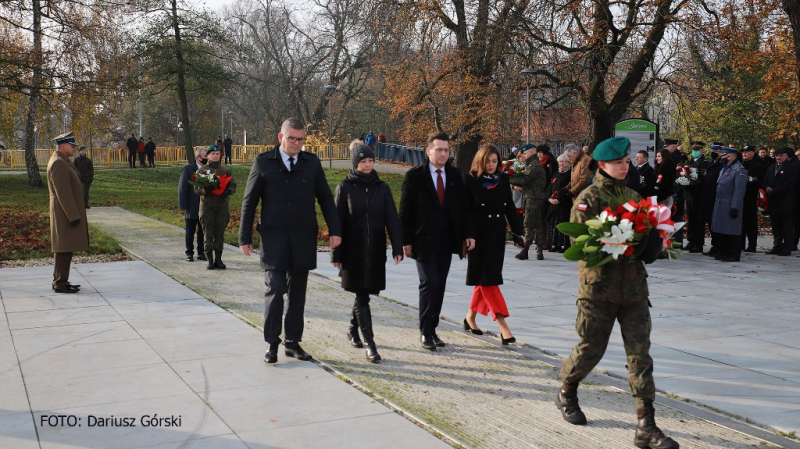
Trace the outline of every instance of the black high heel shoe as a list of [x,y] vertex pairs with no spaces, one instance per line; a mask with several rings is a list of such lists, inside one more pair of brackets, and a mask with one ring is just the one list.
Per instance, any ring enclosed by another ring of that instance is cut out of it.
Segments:
[[469,331],[473,334],[478,335],[483,335],[483,334],[482,330],[478,329],[474,329],[470,326],[465,317],[463,324],[464,331]]
[[502,336],[502,333],[501,336],[501,341],[502,345],[508,345],[516,342],[516,338],[514,337],[513,336],[507,339]]

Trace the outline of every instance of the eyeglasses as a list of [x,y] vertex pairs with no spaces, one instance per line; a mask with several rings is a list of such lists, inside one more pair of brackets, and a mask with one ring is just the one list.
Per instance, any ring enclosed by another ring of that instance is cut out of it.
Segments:
[[288,136],[287,134],[286,139],[291,143],[302,143],[305,141],[305,137],[299,137]]

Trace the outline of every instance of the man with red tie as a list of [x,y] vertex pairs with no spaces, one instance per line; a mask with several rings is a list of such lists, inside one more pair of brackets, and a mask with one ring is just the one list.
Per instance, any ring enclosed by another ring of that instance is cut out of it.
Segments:
[[466,196],[462,175],[458,170],[447,164],[449,157],[449,137],[446,133],[438,132],[428,136],[426,150],[428,161],[408,171],[404,180],[399,208],[399,215],[402,231],[404,253],[408,257],[415,259],[420,280],[419,289],[419,307],[421,342],[424,348],[433,351],[446,345],[436,334],[440,316],[447,277],[451,262],[452,254],[458,254],[462,259],[474,246],[473,230],[468,215]]

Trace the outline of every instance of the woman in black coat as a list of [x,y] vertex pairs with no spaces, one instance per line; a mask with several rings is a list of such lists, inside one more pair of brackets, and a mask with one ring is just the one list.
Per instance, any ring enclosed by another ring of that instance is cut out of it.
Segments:
[[[675,181],[677,177],[676,167],[668,150],[664,149],[656,153],[655,176],[655,183],[654,187],[658,202],[663,203],[669,207],[671,207],[674,200],[673,196],[675,192]],[[671,200],[668,205],[664,202]]]
[[562,154],[557,158],[558,166],[558,170],[551,179],[546,191],[547,199],[549,206],[547,218],[548,234],[550,237],[550,252],[558,252],[563,253],[570,245],[568,237],[558,231],[556,227],[559,223],[569,222],[570,211],[573,205],[571,195],[568,194],[571,180],[571,162],[568,156]]
[[[499,287],[503,282],[502,272],[506,243],[506,223],[508,222],[513,233],[519,236],[525,234],[521,219],[513,202],[508,176],[498,170],[501,158],[499,151],[494,145],[484,144],[478,151],[473,161],[470,173],[464,176],[470,215],[475,228],[475,248],[468,253],[468,262],[466,284],[474,287],[471,303],[464,324],[464,330],[479,335],[483,333],[478,329],[475,320],[477,313],[485,315],[491,312],[493,320],[496,320],[501,331],[501,341],[505,345],[516,341],[504,319],[510,315]],[[523,237],[519,237],[519,243],[525,244]]]
[[[342,243],[332,252],[332,263],[341,270],[342,288],[355,294],[348,336],[353,347],[362,348],[365,342],[367,346],[366,357],[372,363],[382,360],[375,346],[369,302],[371,294],[377,294],[385,288],[386,230],[391,241],[393,257],[396,265],[403,259],[403,253],[400,226],[398,216],[389,186],[381,181],[374,169],[374,154],[371,148],[362,142],[353,142],[350,146],[354,168],[336,189],[334,197],[343,230]],[[359,328],[364,340],[363,344],[358,333]]]

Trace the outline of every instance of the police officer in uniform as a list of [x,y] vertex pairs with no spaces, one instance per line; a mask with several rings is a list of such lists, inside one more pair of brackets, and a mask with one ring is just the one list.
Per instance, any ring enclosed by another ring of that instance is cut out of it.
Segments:
[[[615,321],[619,321],[628,362],[630,388],[636,402],[637,422],[634,444],[638,447],[647,447],[659,449],[678,449],[679,444],[667,436],[656,426],[654,415],[655,382],[652,375],[653,361],[649,354],[651,324],[648,299],[647,272],[643,262],[651,263],[661,253],[663,242],[657,230],[653,231],[635,249],[636,260],[624,256],[599,267],[586,268],[586,261],[579,261],[578,314],[575,327],[581,339],[563,365],[559,374],[563,383],[555,401],[564,419],[571,424],[584,425],[587,421],[578,403],[577,390],[580,381],[584,379],[600,361],[606,349]],[[596,216],[609,205],[608,197],[616,197],[621,190],[629,200],[638,201],[642,198],[625,184],[630,164],[630,141],[622,136],[605,140],[596,147],[592,156],[600,165],[591,185],[575,198],[571,213],[570,222],[583,223]]]
[[75,167],[78,171],[83,189],[84,205],[85,209],[89,209],[89,189],[94,177],[94,171],[93,162],[86,155],[86,146],[80,146],[79,151],[79,155],[74,162]]
[[207,269],[227,269],[221,259],[224,243],[224,233],[230,219],[229,198],[236,190],[236,182],[228,168],[220,164],[221,154],[220,148],[216,145],[211,145],[207,151],[208,162],[205,167],[216,173],[217,177],[230,176],[230,180],[225,189],[219,195],[209,188],[195,187],[196,193],[200,194],[200,211],[199,216],[204,235],[204,249],[208,262]]
[[543,246],[546,240],[547,234],[543,212],[547,182],[546,173],[537,156],[536,147],[531,144],[526,144],[521,148],[519,159],[525,162],[526,168],[523,176],[511,177],[510,184],[516,186],[515,190],[522,191],[525,199],[525,215],[524,222],[526,246],[515,257],[520,260],[527,260],[529,256],[529,250],[531,243],[535,243],[537,251],[537,260],[543,260]]

